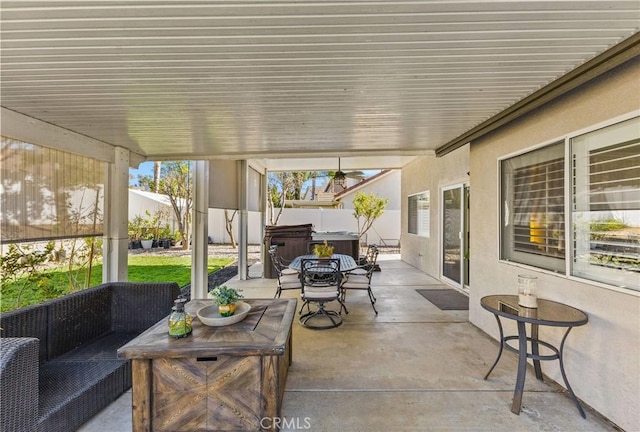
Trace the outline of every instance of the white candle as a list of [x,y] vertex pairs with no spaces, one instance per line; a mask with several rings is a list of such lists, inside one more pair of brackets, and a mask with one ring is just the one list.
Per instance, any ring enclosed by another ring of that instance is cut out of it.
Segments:
[[537,299],[535,295],[528,294],[524,293],[520,293],[519,296],[519,305],[529,308],[537,308]]
[[537,277],[530,275],[518,275],[518,281],[519,305],[524,307],[531,308],[537,308],[537,297],[536,293],[537,287]]

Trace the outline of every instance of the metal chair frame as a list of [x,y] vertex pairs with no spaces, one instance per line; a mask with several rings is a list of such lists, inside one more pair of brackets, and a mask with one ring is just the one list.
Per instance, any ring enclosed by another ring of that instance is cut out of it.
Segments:
[[277,245],[274,245],[269,248],[268,252],[271,258],[271,261],[277,276],[277,290],[273,298],[280,298],[281,294],[283,290],[288,290],[301,289],[302,287],[299,275],[297,271],[288,268],[283,259],[278,253],[277,249]]
[[[375,307],[376,299],[371,288],[371,281],[373,273],[375,270],[377,258],[379,252],[376,246],[370,246],[371,254],[367,253],[368,259],[369,261],[355,269],[345,273],[341,286],[341,303],[344,305],[346,298],[346,290],[366,290],[368,294],[373,310],[377,316],[378,312]],[[348,313],[345,308],[346,313]]]
[[[342,274],[340,270],[340,259],[303,259],[301,262],[301,277],[303,305],[302,305],[299,313],[301,314],[305,304],[308,312],[300,316],[300,324],[308,328],[315,329],[326,329],[338,327],[342,324],[341,310],[346,308],[341,299],[341,282]],[[338,301],[341,305],[340,312],[325,309],[325,304],[334,300]],[[328,319],[332,324],[324,325],[313,325],[312,320],[322,316]],[[310,307],[310,303],[315,303],[319,306],[316,310],[312,311]]]

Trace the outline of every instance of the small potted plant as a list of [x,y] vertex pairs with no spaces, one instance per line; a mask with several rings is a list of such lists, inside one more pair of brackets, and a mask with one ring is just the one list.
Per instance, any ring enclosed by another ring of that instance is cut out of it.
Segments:
[[238,289],[232,288],[223,285],[221,286],[216,286],[210,293],[210,297],[214,299],[218,305],[218,309],[221,316],[226,317],[232,316],[235,312],[236,306],[236,302],[243,296]]
[[314,247],[313,251],[314,255],[315,255],[320,258],[327,258],[332,256],[334,249],[334,247],[330,245],[329,246],[326,240],[321,244],[316,244]]
[[141,240],[141,242],[143,249],[151,249],[153,245],[153,236],[149,234],[145,239]]

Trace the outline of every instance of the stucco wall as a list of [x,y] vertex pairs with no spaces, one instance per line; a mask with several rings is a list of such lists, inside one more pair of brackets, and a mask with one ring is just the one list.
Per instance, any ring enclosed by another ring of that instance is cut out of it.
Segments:
[[[569,380],[577,396],[624,429],[631,431],[640,428],[640,308],[640,298],[637,293],[618,291],[529,268],[524,269],[513,264],[499,262],[498,227],[498,158],[616,118],[640,109],[640,61],[618,69],[573,92],[472,144],[470,157],[471,187],[471,258],[470,321],[496,338],[498,334],[494,317],[479,306],[481,296],[499,293],[517,293],[515,281],[518,273],[536,273],[539,279],[539,292],[541,297],[569,304],[585,311],[589,317],[589,324],[571,331],[565,349],[565,365]],[[541,329],[541,338],[559,345],[563,332],[545,327]],[[562,379],[556,362],[543,362],[543,371],[560,384]]]
[[[440,271],[440,243],[439,236],[440,214],[440,188],[448,186],[468,182],[469,152],[469,146],[467,145],[442,158],[438,158],[434,156],[422,157],[403,167],[401,183],[402,211],[401,209],[402,219],[401,255],[403,260],[424,272],[435,277],[439,277]],[[407,217],[408,205],[408,195],[430,190],[430,234],[428,238],[408,233],[408,221]]]

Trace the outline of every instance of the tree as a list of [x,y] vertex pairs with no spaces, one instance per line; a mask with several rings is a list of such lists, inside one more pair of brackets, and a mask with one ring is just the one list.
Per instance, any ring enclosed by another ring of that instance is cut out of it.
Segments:
[[51,254],[54,249],[54,243],[50,240],[43,250],[39,250],[28,244],[21,245],[17,244],[9,244],[7,249],[0,257],[0,268],[2,271],[3,279],[0,283],[0,287],[9,282],[14,282],[17,286],[17,291],[16,302],[13,308],[21,308],[21,301],[24,291],[29,287],[34,286],[39,290],[47,287],[50,283],[49,277],[44,274],[45,265],[50,259]]
[[270,225],[277,225],[279,219],[284,209],[286,200],[300,200],[303,196],[302,190],[304,185],[307,181],[311,180],[311,200],[315,200],[316,179],[319,177],[329,177],[332,173],[327,171],[313,172],[300,171],[296,172],[272,172],[268,174],[268,197],[267,202],[269,214],[269,221]]
[[356,217],[358,225],[358,236],[359,241],[365,233],[371,228],[375,220],[383,214],[389,199],[385,198],[380,198],[373,193],[367,194],[363,192],[357,192],[353,200],[354,210],[353,215]]
[[[304,183],[311,179],[313,183],[313,187],[315,190],[315,184],[316,172],[301,172],[271,172],[268,176],[268,197],[269,217],[271,225],[277,225],[277,222],[285,206],[285,200],[300,200],[302,197],[302,190]],[[316,193],[312,190],[313,195]]]
[[192,180],[190,161],[173,161],[162,164],[161,176],[159,184],[159,193],[167,195],[177,220],[178,228],[182,243],[183,249],[188,249],[189,245],[192,205],[193,201],[191,184]]
[[[192,180],[191,166],[189,161],[172,161],[170,162],[164,162],[161,166],[161,175],[159,179],[159,184],[158,193],[166,195],[171,203],[178,225],[178,232],[181,238],[181,242],[184,249],[189,249],[189,242],[191,219],[191,213],[193,201],[191,184]],[[151,176],[142,176],[138,175],[138,184],[148,190],[153,190],[154,186],[154,178]]]
[[233,211],[230,216],[229,214],[229,210],[228,209],[224,209],[225,221],[225,228],[230,238],[230,241],[234,250],[237,246],[233,232],[233,221],[237,213],[237,210],[233,210]]
[[159,193],[160,186],[160,182],[161,170],[162,162],[160,161],[155,161],[154,163],[153,178],[153,192],[158,193]]
[[312,178],[313,173],[309,172],[286,172],[286,182],[288,199],[296,200],[300,200],[302,197],[302,187],[306,181]]
[[[269,213],[269,225],[277,225],[279,219],[283,211],[286,192],[284,185],[284,177],[285,173],[269,173],[268,178],[268,197],[267,201]],[[276,208],[278,209],[276,213]]]

